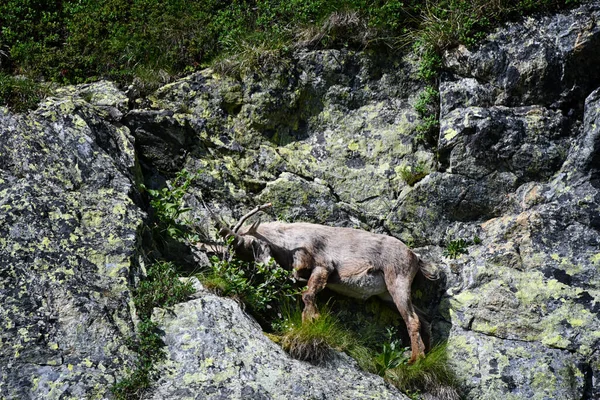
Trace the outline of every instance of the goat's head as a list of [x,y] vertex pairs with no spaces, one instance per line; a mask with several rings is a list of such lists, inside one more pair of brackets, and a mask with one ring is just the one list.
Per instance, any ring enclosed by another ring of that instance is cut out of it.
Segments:
[[216,220],[220,228],[219,235],[230,242],[237,256],[241,259],[247,261],[268,262],[272,255],[268,242],[260,238],[257,231],[260,224],[260,220],[248,227],[242,227],[243,222],[248,218],[265,208],[270,207],[270,203],[257,207],[242,217],[234,227],[230,229],[222,221]]

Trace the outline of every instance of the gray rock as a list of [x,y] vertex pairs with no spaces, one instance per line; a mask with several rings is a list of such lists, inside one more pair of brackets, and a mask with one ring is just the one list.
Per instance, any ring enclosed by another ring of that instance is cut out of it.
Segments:
[[131,198],[137,168],[132,138],[127,127],[109,122],[117,115],[113,110],[123,112],[126,99],[111,83],[100,83],[62,90],[58,97],[46,100],[37,111],[24,115],[11,115],[4,108],[0,112],[0,270],[0,397],[10,399],[104,398],[110,395],[109,388],[132,364],[134,356],[124,345],[124,339],[133,332],[132,304],[128,284],[137,272],[136,250],[142,214]]
[[[493,103],[497,105],[514,106],[533,105],[550,106],[568,111],[574,109],[581,113],[585,96],[597,87],[600,75],[596,67],[600,61],[597,47],[600,40],[600,28],[596,22],[600,14],[600,8],[596,2],[590,3],[567,13],[535,19],[531,18],[504,26],[488,36],[482,45],[470,50],[461,45],[449,52],[444,61],[446,67],[459,77],[476,79],[479,85],[474,85],[474,80],[462,80],[461,85],[465,88],[461,89],[451,85],[442,85],[440,89],[451,88],[450,95],[441,90],[441,97],[451,102],[453,97],[466,98],[473,92],[484,94],[473,97],[466,105],[484,107],[490,104],[490,94],[493,95]],[[452,81],[452,73],[445,76]]]
[[168,359],[158,370],[160,378],[156,385],[152,399],[291,399],[408,399],[402,393],[384,382],[382,378],[361,371],[353,360],[341,353],[326,366],[316,366],[292,359],[263,333],[259,325],[243,311],[235,301],[218,297],[207,292],[201,292],[198,299],[174,306],[172,310],[154,309],[153,321],[158,322],[163,330]]

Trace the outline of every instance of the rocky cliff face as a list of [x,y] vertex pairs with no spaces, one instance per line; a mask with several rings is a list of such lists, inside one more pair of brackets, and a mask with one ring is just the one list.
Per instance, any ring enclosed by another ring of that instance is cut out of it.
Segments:
[[[130,292],[143,268],[140,257],[144,207],[135,186],[143,181],[156,186],[182,168],[203,171],[195,189],[221,215],[233,219],[257,203],[274,202],[272,218],[356,227],[400,237],[446,273],[441,301],[427,305],[434,320],[434,336],[448,341],[452,365],[468,398],[590,399],[600,397],[600,74],[600,6],[590,5],[559,15],[526,20],[500,28],[474,49],[458,48],[446,53],[439,85],[440,130],[436,145],[424,142],[417,132],[421,120],[414,107],[424,86],[416,77],[416,59],[409,54],[400,56],[333,50],[297,52],[289,63],[237,79],[222,77],[207,69],[166,86],[128,111],[126,97],[108,82],[66,89],[26,116],[2,112],[0,119],[0,292],[2,332],[0,396],[10,398],[110,398],[109,385],[122,376],[135,357],[123,344],[135,324]],[[195,300],[175,306],[173,314],[156,309],[153,319],[163,326],[168,356],[153,396],[162,398],[335,398],[342,387],[347,398],[403,398],[400,393],[377,377],[358,371],[345,356],[326,368],[290,360],[231,302],[200,291]],[[467,253],[455,259],[444,256],[444,248],[460,239],[470,242]],[[199,218],[207,216],[192,195],[188,200]],[[417,170],[426,175],[415,184],[406,177]]]

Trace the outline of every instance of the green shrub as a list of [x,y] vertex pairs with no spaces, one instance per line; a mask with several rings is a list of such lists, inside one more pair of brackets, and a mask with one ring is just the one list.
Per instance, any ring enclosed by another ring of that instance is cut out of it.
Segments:
[[184,283],[179,280],[176,268],[172,263],[158,261],[149,267],[146,275],[135,289],[133,299],[140,322],[137,327],[137,334],[127,340],[126,344],[133,351],[137,353],[137,359],[133,370],[128,371],[127,376],[115,384],[111,390],[117,400],[130,400],[142,398],[144,393],[151,385],[156,363],[164,359],[166,355],[163,348],[164,344],[160,336],[157,324],[151,321],[151,315],[154,307],[169,307],[187,299],[194,291],[190,281]]
[[180,171],[169,185],[159,190],[149,189],[142,185],[140,186],[147,191],[150,197],[150,204],[154,212],[155,222],[153,229],[159,236],[168,237],[178,240],[187,238],[185,229],[186,221],[179,221],[182,215],[191,209],[186,207],[183,199],[192,183],[196,178],[197,174],[191,174],[185,170]]
[[146,277],[141,280],[138,286],[134,291],[134,303],[136,307],[137,315],[142,319],[146,319],[150,318],[153,307],[169,307],[175,304],[183,301],[194,292],[191,282],[182,283],[179,279],[175,266],[169,262],[160,261],[153,264],[148,268]]
[[295,287],[290,272],[277,265],[272,259],[269,263],[246,262],[236,259],[222,260],[217,257],[212,257],[210,269],[198,277],[206,287],[214,290],[224,296],[237,298],[245,304],[254,315],[268,322],[280,313],[282,305],[294,300],[300,291]]

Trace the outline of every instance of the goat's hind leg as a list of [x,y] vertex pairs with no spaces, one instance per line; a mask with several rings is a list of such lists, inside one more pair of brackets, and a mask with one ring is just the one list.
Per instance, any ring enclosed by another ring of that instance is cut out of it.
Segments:
[[414,363],[420,357],[424,356],[425,352],[425,345],[420,335],[421,325],[419,317],[411,301],[411,289],[410,281],[397,276],[390,277],[386,276],[386,283],[388,290],[394,301],[394,302],[406,324],[411,342],[411,357],[408,363]]
[[320,267],[313,268],[313,270],[308,281],[307,287],[302,296],[303,301],[305,305],[302,315],[302,321],[305,322],[313,320],[319,317],[318,309],[315,304],[315,297],[318,292],[325,288],[330,273],[326,268]]

